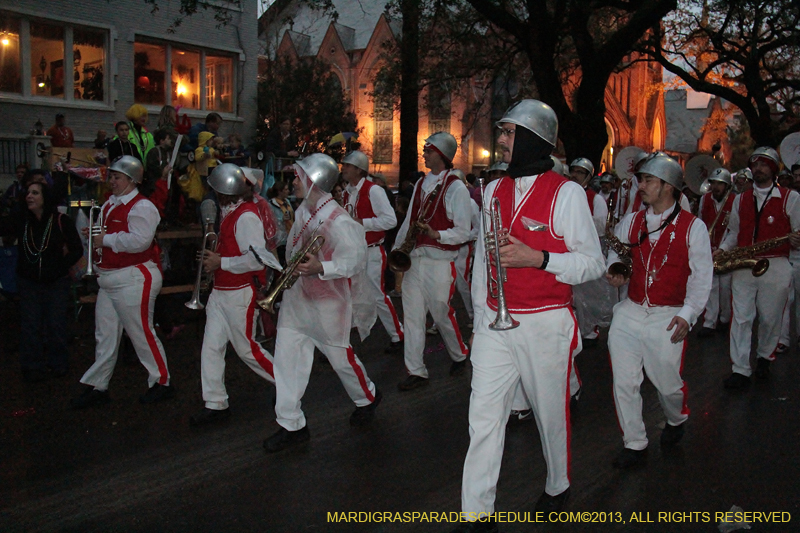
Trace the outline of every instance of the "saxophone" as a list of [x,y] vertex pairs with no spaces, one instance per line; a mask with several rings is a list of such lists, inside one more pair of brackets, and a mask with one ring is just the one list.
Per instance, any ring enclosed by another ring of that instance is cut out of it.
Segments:
[[402,245],[391,251],[388,256],[387,261],[390,269],[395,272],[405,272],[409,270],[411,266],[411,261],[410,254],[416,246],[417,237],[420,231],[419,223],[425,222],[429,210],[435,204],[444,180],[441,180],[431,192],[427,199],[425,204],[421,206],[417,220],[409,224],[409,226],[406,237]]
[[749,246],[738,247],[728,251],[723,251],[717,254],[714,258],[714,272],[717,274],[724,274],[732,271],[745,268],[751,269],[753,277],[760,277],[768,271],[770,265],[768,258],[758,258],[754,256],[782,245],[795,233],[791,233],[786,235],[759,242]]
[[631,266],[632,262],[630,256],[631,245],[623,242],[615,235],[613,230],[618,221],[614,214],[616,206],[617,197],[613,195],[609,197],[608,206],[608,212],[605,231],[605,237],[609,248],[613,250],[618,256],[620,261],[609,266],[608,273],[613,276],[620,275],[627,279],[631,277]]

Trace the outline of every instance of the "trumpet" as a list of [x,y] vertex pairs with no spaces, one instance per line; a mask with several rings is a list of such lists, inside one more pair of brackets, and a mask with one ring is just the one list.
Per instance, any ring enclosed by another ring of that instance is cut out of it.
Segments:
[[299,264],[306,262],[305,256],[308,254],[314,255],[320,250],[325,241],[325,237],[318,235],[314,235],[313,237],[303,249],[295,254],[284,269],[274,286],[266,296],[256,301],[257,305],[264,310],[275,315],[275,304],[278,297],[283,291],[291,288],[300,276],[296,271]]
[[195,283],[191,299],[185,303],[186,307],[193,310],[203,310],[205,306],[200,300],[200,291],[207,291],[211,284],[213,279],[213,273],[209,273],[204,276],[203,263],[204,251],[209,250],[215,253],[218,241],[218,236],[213,230],[213,224],[207,224],[201,248],[198,254],[198,266]]
[[89,227],[87,261],[87,269],[83,276],[84,279],[96,277],[94,265],[95,259],[93,256],[96,252],[96,259],[98,264],[102,262],[102,247],[94,251],[93,237],[100,234],[104,230],[102,207],[97,205],[94,199],[90,203],[89,218]]
[[[416,246],[417,237],[420,231],[419,224],[425,222],[429,214],[428,212],[437,200],[443,181],[440,181],[431,192],[427,199],[426,203],[421,207],[417,220],[410,224],[403,244],[390,252],[387,259],[389,267],[393,272],[405,272],[409,270],[411,266],[411,261],[410,254]],[[421,194],[421,187],[418,192]]]

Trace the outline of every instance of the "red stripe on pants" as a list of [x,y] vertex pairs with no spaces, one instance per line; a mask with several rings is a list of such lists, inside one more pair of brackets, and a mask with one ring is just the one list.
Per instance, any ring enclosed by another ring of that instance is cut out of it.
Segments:
[[391,313],[396,333],[401,341],[404,340],[404,335],[398,318],[395,309],[391,300],[385,292],[384,283],[384,274],[386,267],[386,253],[384,248],[380,245],[381,259],[381,270],[380,289],[384,299],[385,304],[387,305]]
[[347,358],[349,363],[353,369],[358,379],[360,385],[365,394],[366,398],[371,402],[375,401],[374,395],[370,391],[368,385],[367,387],[366,379],[362,371],[360,366],[356,363],[355,356],[352,346],[348,346],[347,351]]
[[159,370],[160,376],[158,383],[161,385],[167,385],[168,375],[166,365],[157,344],[154,332],[150,326],[149,313],[149,305],[150,295],[152,288],[152,275],[144,265],[140,264],[135,267],[144,275],[144,283],[140,308],[140,315],[143,331],[149,347]]
[[256,303],[256,292],[254,287],[253,289],[253,294],[246,315],[246,328],[245,333],[249,343],[254,358],[263,369],[274,379],[273,364],[263,355],[261,346],[255,342],[253,335],[254,314]]
[[456,287],[456,281],[457,273],[455,263],[451,261],[451,272],[452,280],[447,303],[449,308],[448,315],[461,349],[462,355],[467,356],[469,351],[463,342],[460,330],[455,317],[455,313],[454,309],[450,303],[454,294]]
[[[687,384],[684,380],[681,389],[683,395],[683,399],[682,403],[681,414],[687,415],[691,414],[687,404],[688,390]],[[682,375],[684,366],[685,356],[688,344],[687,340],[685,337],[683,344],[679,374],[682,380]]]

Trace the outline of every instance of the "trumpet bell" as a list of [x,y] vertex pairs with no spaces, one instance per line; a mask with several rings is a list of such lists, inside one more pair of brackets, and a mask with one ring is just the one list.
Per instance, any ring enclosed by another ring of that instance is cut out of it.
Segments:
[[411,266],[411,259],[409,254],[399,249],[391,251],[388,257],[388,264],[391,270],[398,273],[405,272],[409,270]]
[[203,310],[206,306],[200,302],[199,298],[191,297],[193,298],[189,301],[185,303],[185,306],[190,309],[195,310]]
[[521,324],[513,318],[508,312],[502,313],[499,310],[497,315],[494,321],[489,324],[489,329],[497,331],[504,331],[513,329],[518,327]]

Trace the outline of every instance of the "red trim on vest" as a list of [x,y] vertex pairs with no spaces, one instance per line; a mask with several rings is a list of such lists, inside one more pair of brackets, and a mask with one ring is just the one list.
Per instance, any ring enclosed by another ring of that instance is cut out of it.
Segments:
[[[148,261],[152,261],[158,265],[160,261],[158,248],[154,239],[146,250],[137,253],[115,252],[109,247],[103,246],[102,251],[103,257],[99,266],[105,269],[119,269],[142,264]],[[106,234],[127,233],[129,229],[128,220],[129,214],[134,205],[142,201],[150,201],[139,192],[133,199],[126,204],[119,204],[112,209],[110,204],[106,204],[103,210],[103,218],[106,228]]]
[[[721,208],[722,212],[717,220],[716,224],[711,232],[710,237],[712,249],[718,248],[727,226],[727,214],[731,212],[735,195],[730,193],[725,203]],[[717,218],[716,203],[711,192],[703,196],[703,207],[700,214],[701,218],[708,228],[713,223],[715,218]]]
[[[657,242],[653,245],[648,237],[640,246],[633,247],[631,252],[632,264],[632,273],[629,288],[629,298],[636,303],[642,305],[646,302],[654,306],[664,306],[679,307],[683,306],[686,294],[686,286],[691,270],[689,264],[689,232],[695,217],[690,213],[680,209],[677,218],[671,222],[669,226],[663,230]],[[646,211],[638,211],[633,218],[629,232],[629,242],[638,243],[642,231],[647,232],[645,220]],[[653,283],[646,287],[647,269],[660,268]],[[667,262],[661,267],[665,252],[668,256]]]
[[[217,252],[221,257],[238,257],[243,255],[236,240],[235,227],[240,217],[245,213],[249,212],[254,214],[261,220],[256,204],[252,202],[243,202],[237,209],[223,219],[220,225]],[[214,272],[214,288],[220,290],[236,290],[249,286],[253,286],[253,276],[257,277],[262,285],[266,283],[265,271],[263,268],[256,271],[250,271],[240,274],[236,274],[220,269]]]
[[[427,222],[433,230],[440,231],[450,230],[454,227],[453,221],[448,218],[445,205],[445,197],[448,189],[455,181],[460,181],[458,177],[448,171],[443,180],[443,184],[434,201],[434,205],[429,209],[428,213]],[[417,248],[426,246],[444,250],[457,251],[462,244],[443,244],[438,241],[433,239],[422,233],[417,235],[416,244]],[[415,186],[414,200],[409,215],[411,224],[418,220],[423,193],[422,188],[422,181],[425,179],[419,179]],[[432,214],[430,209],[433,209]]]
[[[371,202],[370,191],[372,187],[377,185],[364,178],[356,199],[355,210],[355,217],[362,220],[366,219],[375,218],[376,214]],[[380,243],[385,239],[385,231],[366,231],[366,241],[368,246]],[[349,203],[349,193],[345,190],[343,193],[343,202],[345,206]]]
[[592,189],[590,188],[585,188],[584,190],[586,194],[588,203],[592,216],[594,216],[594,200],[597,193]]
[[[783,236],[791,232],[791,222],[786,210],[790,190],[782,187],[774,187],[781,193],[781,199],[770,197],[762,210],[757,243],[773,238]],[[755,218],[754,193],[752,188],[741,194],[739,209],[740,222],[737,246],[749,246],[754,244],[753,238],[755,230]],[[787,241],[785,244],[758,255],[755,257],[788,257],[791,246]],[[768,221],[772,218],[772,224]]]
[[144,334],[147,342],[157,366],[160,375],[158,383],[161,385],[167,385],[168,377],[167,367],[155,336],[150,319],[149,303],[152,286],[152,274],[144,265],[140,264],[135,267],[144,275],[144,284],[142,294],[142,300],[140,304],[140,317]]
[[[493,194],[500,202],[501,214],[504,225],[510,224],[510,234],[535,250],[546,250],[551,253],[568,253],[563,237],[553,234],[553,214],[558,193],[567,180],[554,172],[548,171],[537,178],[517,209],[514,209],[516,190],[514,180],[508,177],[500,178]],[[507,280],[504,284],[507,306],[511,312],[522,313],[533,313],[572,306],[572,289],[570,285],[557,281],[554,274],[535,268],[506,268]],[[523,217],[548,224],[548,231],[529,231],[524,227]],[[492,310],[497,310],[497,300],[487,293],[487,303]],[[496,274],[493,266],[492,275]]]

